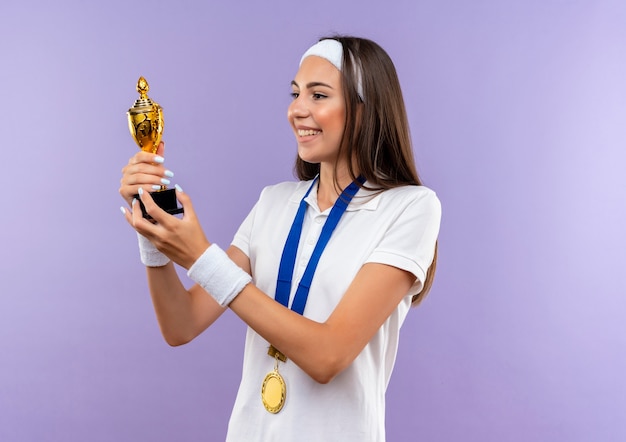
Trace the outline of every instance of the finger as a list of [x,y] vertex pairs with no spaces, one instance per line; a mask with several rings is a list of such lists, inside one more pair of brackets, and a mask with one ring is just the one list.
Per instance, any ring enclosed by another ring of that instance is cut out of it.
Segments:
[[157,154],[140,150],[134,155],[129,159],[127,165],[131,165],[143,163],[155,163],[160,164],[164,162],[164,159],[162,155],[157,155]]
[[159,157],[164,157],[164,144],[166,144],[162,141],[161,141],[158,146],[156,153],[156,155],[161,156]]
[[[162,155],[140,151],[132,157],[131,157],[127,164],[121,170],[123,178],[126,177],[138,174],[154,175],[163,178],[171,178],[174,174],[165,168],[163,164],[165,160]],[[161,154],[164,152],[164,144],[159,144],[159,150]],[[169,183],[161,183],[165,185]]]
[[120,182],[119,192],[125,201],[130,205],[132,201],[136,196],[140,187],[153,191],[161,190],[161,184],[162,182],[160,178],[149,175],[134,175],[132,176],[123,176]]
[[143,216],[143,212],[141,208],[139,200],[135,198],[131,204],[131,211],[130,213],[131,217],[130,222],[134,229],[139,233],[148,238],[153,238],[155,232],[155,228],[154,224]]
[[191,199],[188,194],[187,195],[177,183],[175,186],[176,192],[176,196],[184,211],[183,220],[193,219],[197,218],[192,204]]
[[133,199],[130,205],[130,209],[123,206],[119,207],[125,219],[131,227],[135,228],[135,225],[145,221],[142,216],[140,207],[137,199]]
[[135,194],[136,195],[140,186],[152,191],[158,190],[162,188],[161,186],[170,184],[170,179],[175,175],[172,171],[165,169],[162,165],[151,163],[141,163],[137,164],[129,164],[122,169],[122,176],[120,180],[120,185],[119,192],[129,204]]
[[[128,224],[132,226],[133,225],[132,218],[132,210],[127,208],[123,206],[121,206],[120,209],[125,219],[128,223]],[[132,202],[131,205],[132,207]]]
[[[162,185],[170,185],[170,178],[174,175],[169,171],[161,171],[161,174],[151,173],[130,173],[124,174],[120,180],[121,186],[138,186],[145,187],[151,190],[160,190]],[[137,193],[137,189],[135,189],[135,193]]]
[[[136,161],[130,162],[123,167],[121,171],[123,175],[130,175],[143,173],[157,175],[162,176],[166,176],[172,173],[167,170],[163,164],[164,159],[159,156],[150,154],[150,161]],[[156,159],[160,162],[151,161]]]

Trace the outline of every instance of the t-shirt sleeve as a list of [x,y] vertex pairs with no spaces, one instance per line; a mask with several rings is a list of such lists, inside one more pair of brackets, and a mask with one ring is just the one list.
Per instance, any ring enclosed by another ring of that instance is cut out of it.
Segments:
[[426,273],[433,260],[435,247],[439,231],[441,216],[441,204],[433,190],[417,194],[405,204],[403,209],[390,225],[377,246],[366,261],[390,265],[407,271],[415,275],[416,280],[411,292],[418,293],[421,289],[426,277]]
[[[256,213],[259,201],[257,201],[238,229],[231,243],[233,245],[240,249],[244,254],[250,258],[250,240],[254,223]],[[260,200],[262,196],[265,191],[265,188],[261,194]]]

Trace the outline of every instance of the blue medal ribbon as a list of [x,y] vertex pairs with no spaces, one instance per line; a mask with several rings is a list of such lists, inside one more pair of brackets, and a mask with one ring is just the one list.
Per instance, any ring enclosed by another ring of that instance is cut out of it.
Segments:
[[[291,309],[301,315],[304,311],[313,277],[322,254],[332,234],[352,199],[360,187],[358,183],[362,185],[365,181],[364,177],[360,176],[343,190],[342,194],[337,198],[323,227],[319,238],[296,291]],[[302,199],[288,235],[283,251],[280,262],[275,295],[275,300],[287,307],[291,290],[292,281],[298,247],[301,236],[304,219],[307,208],[306,199],[318,178],[316,177]]]

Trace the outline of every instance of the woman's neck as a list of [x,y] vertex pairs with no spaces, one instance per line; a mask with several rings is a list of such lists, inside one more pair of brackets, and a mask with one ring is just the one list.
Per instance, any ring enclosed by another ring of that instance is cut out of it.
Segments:
[[329,165],[321,164],[318,183],[317,198],[317,203],[320,211],[324,211],[330,207],[332,207],[341,193],[352,181],[347,167],[338,167],[337,172],[336,181],[334,175],[335,173],[333,165]]

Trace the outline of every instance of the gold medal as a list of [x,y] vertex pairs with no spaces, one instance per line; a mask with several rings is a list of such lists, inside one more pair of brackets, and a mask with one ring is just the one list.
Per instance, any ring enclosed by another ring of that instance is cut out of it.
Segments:
[[278,371],[279,360],[286,362],[286,357],[272,346],[271,345],[268,353],[275,358],[275,363],[274,370],[267,374],[264,379],[261,391],[261,396],[264,407],[269,412],[275,414],[281,411],[284,405],[286,398],[286,385],[284,380]]

